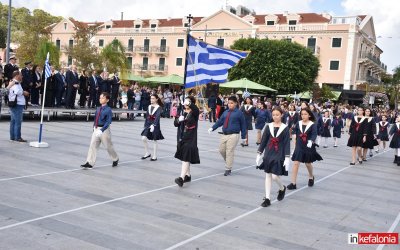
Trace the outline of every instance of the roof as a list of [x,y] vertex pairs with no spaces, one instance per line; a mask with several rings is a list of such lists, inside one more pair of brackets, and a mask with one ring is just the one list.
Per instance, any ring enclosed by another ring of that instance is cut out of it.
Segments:
[[363,19],[368,15],[358,15],[358,16],[361,20],[361,21],[365,20]]
[[84,22],[78,21],[73,18],[70,17],[69,20],[76,26],[81,26],[86,27],[94,25],[100,25],[104,23],[102,22]]
[[[157,19],[159,23],[158,27],[174,27],[183,26],[182,22],[183,18],[172,18],[168,19]],[[112,20],[113,24],[113,28],[133,28],[135,20]],[[150,28],[150,20],[153,20],[151,19],[141,19],[143,28]],[[193,24],[199,22],[200,22],[203,17],[194,17],[192,21],[193,21]]]
[[[300,15],[300,19],[299,23],[328,23],[330,20],[324,17],[320,14],[314,13],[294,13]],[[265,24],[265,18],[266,14],[261,14],[263,15],[254,15],[255,19],[254,24],[257,25],[261,25]],[[279,19],[278,24],[287,24],[287,17],[282,14],[275,14]]]

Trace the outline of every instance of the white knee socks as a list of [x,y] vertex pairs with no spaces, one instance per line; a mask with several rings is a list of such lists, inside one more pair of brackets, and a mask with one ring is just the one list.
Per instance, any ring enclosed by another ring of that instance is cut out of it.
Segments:
[[284,188],[284,186],[279,176],[272,174],[272,178],[278,185],[280,190],[283,190]]
[[154,144],[153,153],[152,159],[156,159],[157,157],[157,145],[158,147],[157,141],[153,141]]
[[148,148],[147,137],[146,136],[142,136],[142,140],[144,145],[145,151],[145,156],[148,156],[149,155]]
[[284,186],[282,182],[281,181],[280,177],[274,174],[272,174],[266,173],[265,184],[265,197],[268,199],[270,199],[271,188],[272,184],[272,180],[274,180],[278,185],[280,190],[283,190],[284,188]]
[[188,162],[182,161],[181,174],[180,176],[183,180],[185,176],[188,175],[190,176],[190,163]]

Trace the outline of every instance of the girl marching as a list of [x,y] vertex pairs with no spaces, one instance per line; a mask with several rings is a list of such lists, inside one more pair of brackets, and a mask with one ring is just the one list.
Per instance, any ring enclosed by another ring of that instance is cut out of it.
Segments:
[[[377,138],[381,148],[384,150],[386,149],[386,142],[389,141],[388,130],[389,124],[387,121],[387,116],[386,114],[382,114],[381,117],[382,121],[381,121],[376,124]],[[378,153],[379,151],[379,145],[377,151]]]
[[145,153],[141,159],[145,159],[151,157],[151,155],[148,150],[148,140],[153,140],[153,155],[150,161],[157,161],[157,140],[163,140],[164,138],[161,132],[160,123],[160,119],[162,112],[162,107],[163,105],[161,100],[157,94],[152,94],[150,100],[151,103],[147,110],[146,119],[144,124],[144,128],[141,134],[143,143],[144,143]]
[[334,147],[338,147],[337,142],[338,140],[336,139],[341,138],[341,132],[344,127],[344,123],[342,119],[341,118],[339,113],[337,113],[332,123],[333,130],[334,146]]
[[364,109],[360,106],[357,111],[358,116],[354,116],[350,125],[349,132],[350,137],[349,138],[347,145],[348,147],[352,147],[352,161],[349,165],[355,165],[356,157],[357,153],[358,155],[358,160],[361,165],[362,163],[362,154],[361,149],[363,145],[363,144],[366,140],[367,132],[366,124],[366,120],[364,116]]
[[330,114],[328,110],[325,110],[324,112],[324,116],[322,119],[321,136],[322,137],[324,138],[324,146],[322,147],[326,148],[328,147],[327,145],[327,141],[331,136],[330,130],[331,128],[331,120],[329,116]]
[[258,154],[256,160],[257,168],[264,171],[266,173],[265,184],[265,197],[261,205],[263,207],[271,206],[270,196],[272,181],[273,180],[278,184],[279,190],[277,200],[280,201],[284,198],[285,194],[286,188],[282,183],[279,176],[288,175],[288,170],[290,162],[290,150],[289,129],[287,125],[281,122],[283,112],[278,106],[272,110],[272,116],[273,122],[267,125],[264,131],[261,143],[258,149]]
[[315,118],[312,112],[309,108],[305,108],[300,111],[301,119],[297,124],[295,129],[296,133],[296,146],[292,156],[292,161],[294,161],[292,174],[291,179],[291,183],[287,187],[289,190],[296,189],[296,183],[298,171],[299,166],[300,162],[305,164],[307,168],[309,176],[308,185],[311,188],[314,184],[314,179],[312,162],[319,161],[323,158],[317,153],[316,148],[315,141],[317,137],[317,124],[315,124]]
[[293,138],[295,139],[294,129],[299,119],[299,115],[296,111],[296,109],[294,105],[292,104],[288,106],[290,107],[289,108],[287,120],[287,124],[289,128],[290,136],[291,140]]
[[241,143],[241,147],[248,146],[248,132],[249,130],[253,130],[252,121],[253,117],[255,117],[255,109],[253,106],[252,99],[251,101],[250,97],[246,97],[245,102],[245,104],[241,107],[241,111],[242,111],[245,117],[246,122],[247,126],[246,135],[246,143]]
[[266,104],[263,102],[259,102],[258,105],[258,109],[256,109],[255,114],[256,119],[255,122],[255,127],[257,131],[257,140],[256,144],[259,145],[260,145],[261,141],[261,132],[265,125],[265,124],[270,122],[271,120],[271,114],[269,110],[267,110]]
[[190,164],[199,164],[200,162],[199,153],[197,143],[198,113],[196,116],[195,112],[197,108],[194,102],[192,102],[188,99],[185,99],[184,106],[185,110],[183,115],[179,117],[179,119],[174,122],[175,127],[183,126],[183,131],[181,140],[177,143],[177,150],[174,157],[182,161],[181,174],[178,178],[175,179],[175,183],[181,188],[185,182],[191,182]]
[[400,118],[398,115],[396,118],[396,122],[391,128],[389,133],[392,138],[389,147],[394,149],[395,153],[395,158],[394,163],[397,163],[397,166],[400,166]]
[[376,139],[376,125],[373,115],[372,117],[372,112],[370,108],[366,108],[365,110],[366,126],[366,139],[362,146],[363,150],[363,161],[367,161],[366,159],[368,151],[369,148],[370,152],[370,157],[372,157],[372,151],[374,147],[375,146],[379,145]]

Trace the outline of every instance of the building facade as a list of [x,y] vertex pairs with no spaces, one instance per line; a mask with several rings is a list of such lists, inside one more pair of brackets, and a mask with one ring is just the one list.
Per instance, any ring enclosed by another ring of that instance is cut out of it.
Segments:
[[[345,89],[347,90],[356,89],[358,84],[365,83],[380,84],[380,73],[386,72],[386,67],[379,59],[383,51],[376,45],[376,38],[372,16],[357,16],[335,17],[325,13],[293,13],[254,15],[239,16],[225,10],[221,10],[208,17],[193,17],[191,35],[208,43],[223,47],[229,47],[237,39],[250,37],[264,39],[283,39],[298,43],[308,48],[319,58],[321,67],[316,82],[320,84],[327,84],[337,90]],[[183,76],[186,43],[185,36],[188,24],[188,18],[184,18],[120,20],[113,20],[102,23],[80,23],[86,25],[99,25],[99,31],[91,41],[100,49],[116,38],[126,45],[126,54],[129,66],[134,74],[143,76],[177,74]],[[73,36],[78,22],[71,18],[66,18],[60,22],[52,26],[51,39],[62,50],[61,65],[66,66],[73,63],[73,59],[65,54],[67,46],[74,46]]]

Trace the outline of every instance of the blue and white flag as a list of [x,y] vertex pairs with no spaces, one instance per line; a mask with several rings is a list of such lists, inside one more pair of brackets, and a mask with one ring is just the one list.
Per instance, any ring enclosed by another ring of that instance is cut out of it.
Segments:
[[247,89],[243,92],[242,97],[245,98],[252,96],[250,95],[252,94],[248,91],[247,90]]
[[51,76],[51,69],[49,63],[49,53],[48,51],[47,56],[44,67],[45,73],[45,77],[46,79]]
[[186,82],[185,87],[189,88],[208,83],[223,83],[227,81],[228,74],[228,70],[241,60],[239,59],[245,58],[248,54],[248,52],[243,52],[231,50],[211,45],[195,39],[191,36],[187,36],[189,37],[188,44],[190,45],[188,46],[186,74]]

